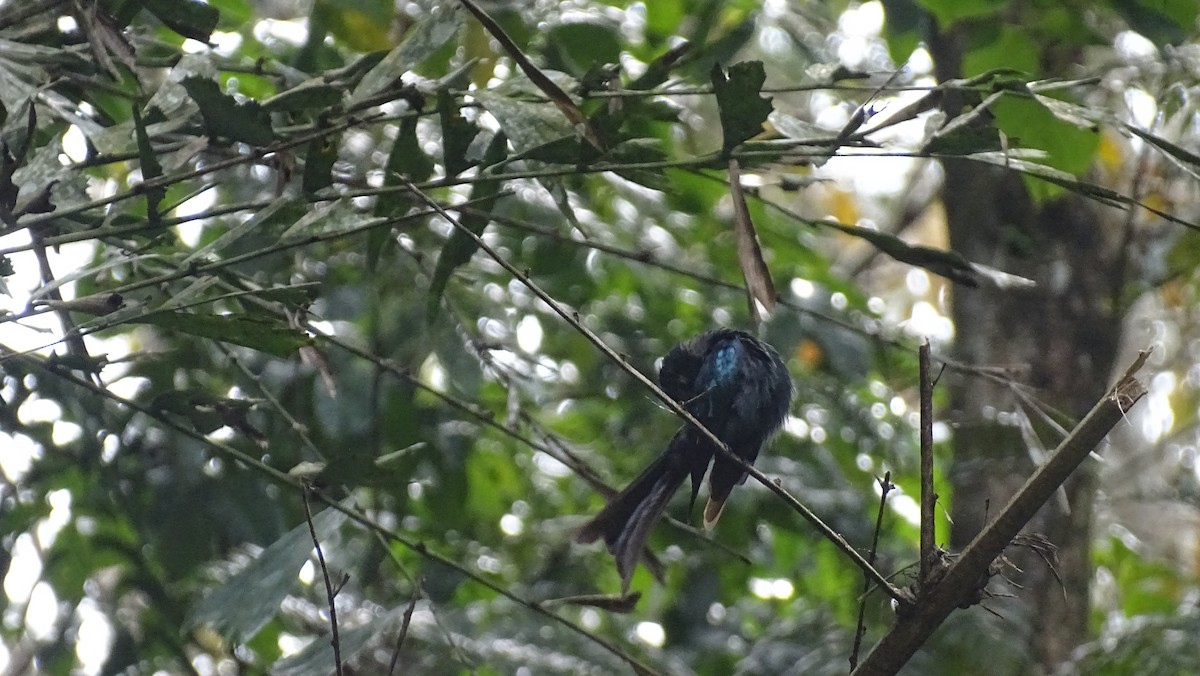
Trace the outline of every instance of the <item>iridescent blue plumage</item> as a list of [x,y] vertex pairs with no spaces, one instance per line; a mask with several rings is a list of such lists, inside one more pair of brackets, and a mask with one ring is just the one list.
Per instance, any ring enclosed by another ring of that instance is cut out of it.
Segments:
[[[763,443],[782,425],[791,402],[792,384],[782,360],[771,347],[740,331],[719,328],[676,346],[664,357],[659,374],[661,387],[738,456],[753,463]],[[615,558],[623,584],[626,588],[650,529],[657,522],[674,492],[688,475],[692,480],[692,501],[695,497],[711,461],[710,494],[704,513],[705,527],[711,527],[716,521],[733,487],[746,478],[740,465],[718,453],[715,447],[697,428],[686,424],[675,434],[666,451],[580,531],[577,540],[588,543],[603,536]]]

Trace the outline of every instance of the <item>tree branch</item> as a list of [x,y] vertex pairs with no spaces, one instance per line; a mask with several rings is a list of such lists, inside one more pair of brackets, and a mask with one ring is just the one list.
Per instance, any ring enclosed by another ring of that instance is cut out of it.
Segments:
[[908,616],[899,617],[891,629],[867,656],[851,676],[889,676],[899,671],[956,607],[968,607],[990,578],[992,564],[1023,528],[1128,411],[1146,392],[1145,386],[1133,376],[1147,361],[1150,351],[1143,351],[1122,377],[1095,406],[1055,451],[1049,460],[1031,476],[995,519],[976,536],[937,584],[926,591]]

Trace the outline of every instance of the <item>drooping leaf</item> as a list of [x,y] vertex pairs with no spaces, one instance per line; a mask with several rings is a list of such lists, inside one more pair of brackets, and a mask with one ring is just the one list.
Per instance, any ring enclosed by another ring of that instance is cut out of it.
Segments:
[[274,140],[274,132],[272,128],[269,115],[254,101],[239,103],[232,97],[221,92],[217,83],[210,79],[198,77],[188,77],[181,82],[188,94],[198,105],[210,134],[254,145],[263,146],[271,144]]
[[401,120],[397,136],[385,167],[389,175],[386,185],[398,185],[396,175],[407,176],[412,182],[420,182],[429,178],[432,174],[435,162],[422,150],[417,134],[417,127],[419,120],[418,115],[408,115]]
[[451,93],[446,88],[438,91],[437,108],[442,131],[443,149],[443,162],[447,176],[456,176],[472,165],[466,154],[478,131],[478,127],[472,122],[468,122],[461,114]]
[[324,135],[309,142],[304,155],[305,163],[302,178],[302,188],[305,193],[314,193],[330,186],[332,169],[337,159],[340,135]]
[[[134,105],[132,110],[138,149],[139,158],[143,181],[148,181],[163,176],[163,171],[152,146],[138,106]],[[151,223],[158,223],[160,215],[158,208],[167,190],[163,186],[149,188],[146,192],[147,206],[147,220]]]
[[[441,297],[452,273],[459,267],[469,261],[478,248],[477,242],[456,227],[439,253],[430,287],[426,310],[428,316],[433,316],[439,305]],[[460,218],[460,223],[471,232],[480,236],[490,219],[476,212],[485,212],[491,209],[501,188],[501,180],[482,180],[474,183],[471,193],[471,199],[484,198],[484,202],[479,203],[472,212]],[[505,133],[500,132],[493,137],[485,153],[481,166],[485,168],[501,163],[507,154],[507,139]]]
[[[424,181],[432,175],[434,168],[434,161],[422,149],[417,135],[418,115],[410,115],[403,118],[400,122],[397,135],[387,160],[384,182],[386,186],[397,187],[402,185],[401,178],[405,177],[414,182]],[[411,195],[403,191],[394,191],[382,194],[377,201],[375,213],[382,216],[397,216],[402,214],[414,203]],[[386,233],[378,236],[383,237]]]
[[747,205],[740,178],[740,170],[737,160],[730,159],[728,176],[734,208],[734,226],[737,244],[738,260],[746,285],[748,306],[751,318],[756,326],[763,318],[760,309],[769,315],[774,309],[777,303],[776,291],[768,268],[762,254],[757,235]]
[[716,64],[710,74],[716,97],[723,134],[722,151],[726,155],[743,142],[759,134],[772,109],[771,99],[759,95],[766,78],[762,62],[752,61],[733,64],[727,74]]

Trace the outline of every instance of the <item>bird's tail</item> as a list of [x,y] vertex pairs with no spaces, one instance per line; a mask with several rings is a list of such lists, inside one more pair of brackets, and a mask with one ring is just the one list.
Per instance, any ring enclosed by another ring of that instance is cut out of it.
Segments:
[[[734,487],[745,482],[748,475],[739,465],[721,455],[717,455],[713,463],[709,484],[709,497],[703,513],[703,524],[706,531],[714,528]],[[752,463],[757,455],[756,448],[754,453],[750,454],[740,453],[735,447],[734,451]]]
[[607,504],[605,508],[579,530],[575,541],[587,544],[603,537],[608,549],[615,559],[623,590],[627,590],[638,560],[651,530],[663,513],[672,496],[691,472],[687,450],[682,447],[682,434],[677,434],[667,451],[654,460],[639,476]]

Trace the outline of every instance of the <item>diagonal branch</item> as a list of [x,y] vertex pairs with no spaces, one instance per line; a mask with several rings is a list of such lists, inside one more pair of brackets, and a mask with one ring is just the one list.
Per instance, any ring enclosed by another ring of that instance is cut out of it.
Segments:
[[1150,352],[1143,351],[1122,377],[1096,405],[1054,452],[1050,459],[1031,476],[1000,513],[966,548],[937,584],[926,589],[909,615],[900,617],[851,676],[891,676],[900,670],[956,607],[967,607],[989,579],[993,563],[1024,527],[1118,422],[1146,392],[1145,386],[1133,376],[1147,361]]

